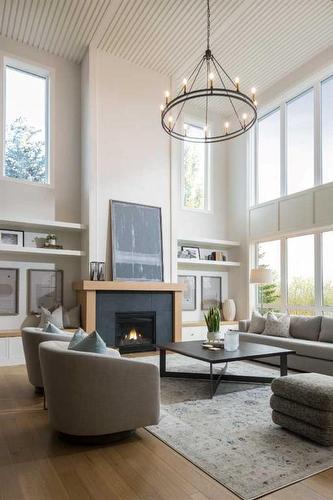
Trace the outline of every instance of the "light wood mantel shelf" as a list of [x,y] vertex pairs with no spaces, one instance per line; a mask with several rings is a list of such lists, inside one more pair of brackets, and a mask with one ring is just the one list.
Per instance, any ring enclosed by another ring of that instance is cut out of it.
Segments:
[[81,280],[73,283],[74,290],[79,291],[147,291],[147,292],[151,291],[158,292],[156,291],[167,292],[184,292],[184,285],[177,283],[153,282],[146,282],[124,281],[97,281]]

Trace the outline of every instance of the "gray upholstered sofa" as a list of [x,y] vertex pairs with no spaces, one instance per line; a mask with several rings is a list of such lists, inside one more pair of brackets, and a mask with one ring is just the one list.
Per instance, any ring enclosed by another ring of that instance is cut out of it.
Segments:
[[88,437],[123,433],[144,426],[157,424],[159,420],[160,404],[160,381],[158,367],[152,364],[124,358],[109,353],[103,354],[68,350],[68,343],[62,342],[51,341],[41,343],[39,348],[42,373],[47,403],[49,422],[54,429],[66,435]]
[[[291,316],[289,333],[289,337],[281,337],[271,336],[255,333],[249,333],[250,320],[239,321],[240,340],[248,342],[258,343],[295,350],[297,354],[288,356],[288,368],[309,372],[315,372],[333,376],[333,318],[324,317],[318,316],[314,317],[298,316]],[[264,361],[277,365],[279,364],[279,359],[273,357]]]

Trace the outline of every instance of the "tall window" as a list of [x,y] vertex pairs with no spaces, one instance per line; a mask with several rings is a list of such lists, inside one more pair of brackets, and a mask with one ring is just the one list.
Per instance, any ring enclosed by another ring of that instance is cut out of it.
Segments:
[[333,181],[333,77],[323,81],[321,87],[322,95],[321,99],[322,107],[322,180],[324,183]]
[[257,201],[260,203],[280,197],[280,108],[267,115],[258,121],[258,147],[257,170]]
[[333,307],[333,258],[332,260],[333,252],[333,231],[328,232],[324,232],[322,236],[323,254],[323,306]]
[[[184,208],[207,210],[209,209],[208,180],[208,146],[202,143],[198,143],[184,142],[183,157],[183,204]],[[187,124],[188,135],[194,137],[204,137],[204,129],[205,128],[189,124]]]
[[287,103],[287,190],[289,194],[311,188],[314,184],[314,94],[313,89],[311,89]]
[[45,184],[49,182],[48,149],[48,77],[25,69],[21,69],[20,64],[6,64],[5,69],[5,126],[4,173],[7,177]]
[[279,310],[280,306],[280,284],[281,280],[280,257],[280,240],[274,240],[276,241],[262,242],[257,244],[257,263],[258,267],[264,267],[272,270],[273,276],[273,282],[268,284],[261,285],[260,295],[262,299],[263,307],[268,310]]
[[306,235],[304,236],[295,237],[287,239],[288,269],[288,309],[290,314],[302,314],[306,315],[311,313],[315,304],[315,287],[314,248],[314,235]]

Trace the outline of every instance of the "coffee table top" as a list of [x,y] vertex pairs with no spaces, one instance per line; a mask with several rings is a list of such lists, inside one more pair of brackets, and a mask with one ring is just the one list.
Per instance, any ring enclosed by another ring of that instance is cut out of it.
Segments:
[[261,344],[257,344],[241,341],[238,350],[232,352],[221,349],[217,351],[212,351],[203,347],[202,346],[203,341],[186,341],[184,342],[178,342],[162,345],[158,345],[159,348],[204,361],[212,363],[217,363],[231,361],[256,359],[261,358],[284,354],[293,354],[297,351]]

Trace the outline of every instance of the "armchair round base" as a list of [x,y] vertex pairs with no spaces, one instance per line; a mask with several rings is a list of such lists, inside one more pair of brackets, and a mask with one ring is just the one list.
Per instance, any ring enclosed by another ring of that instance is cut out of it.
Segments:
[[98,445],[107,444],[127,439],[132,436],[135,432],[135,430],[130,430],[111,434],[98,435],[86,436],[66,434],[61,432],[57,431],[58,436],[62,439],[74,445]]

